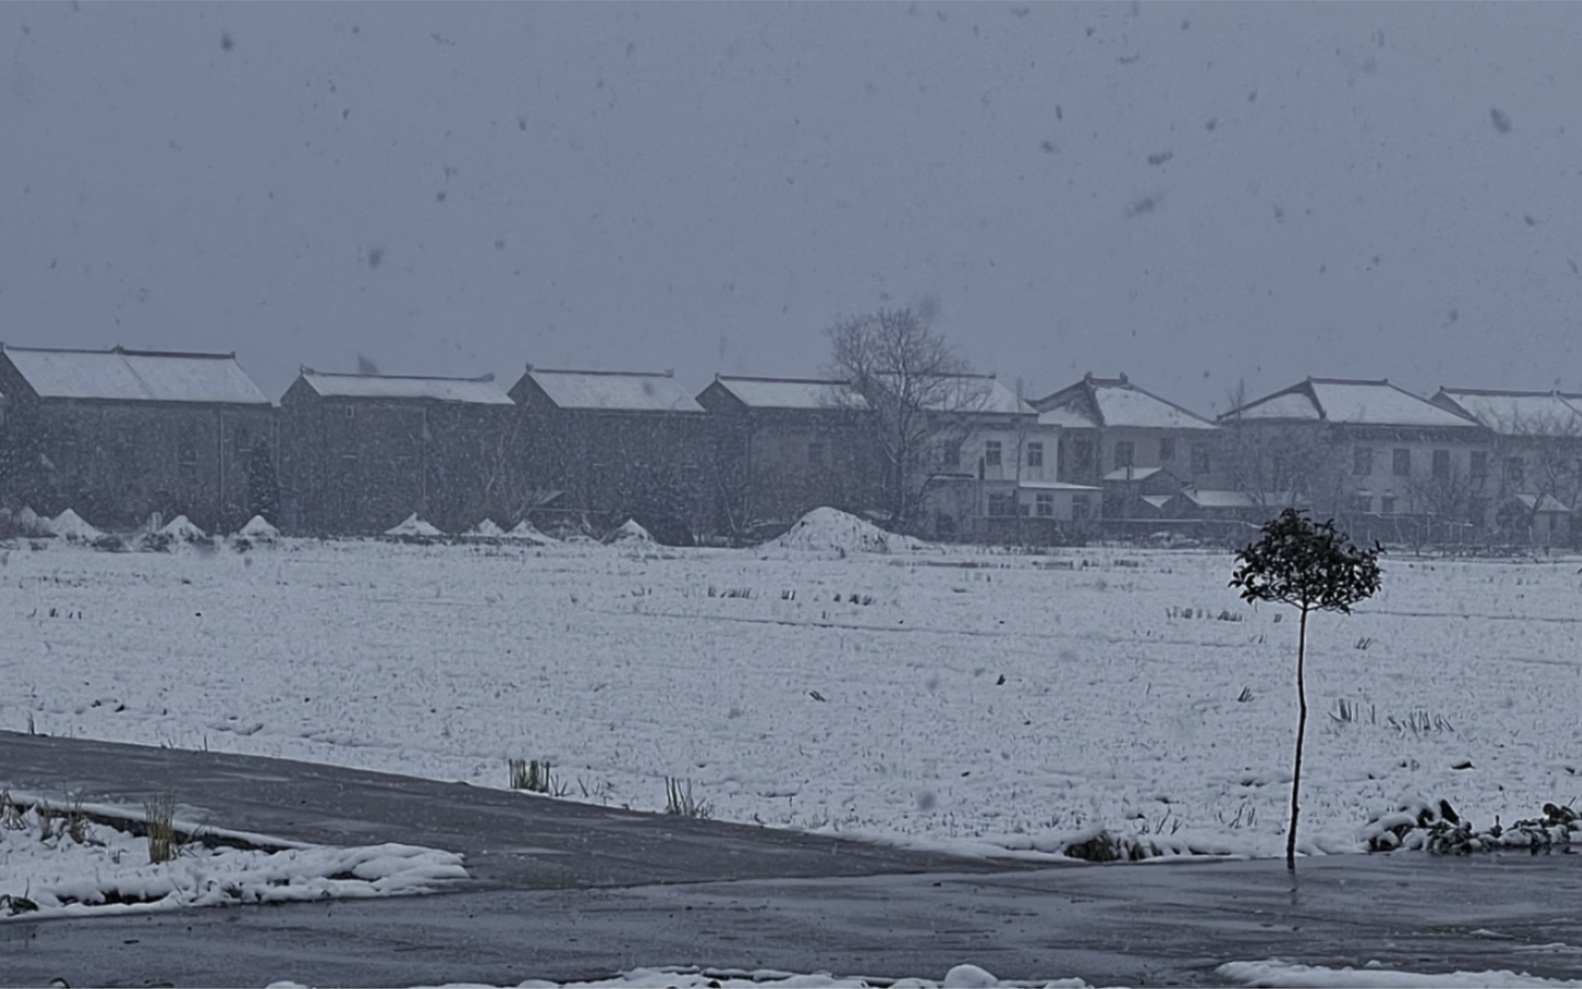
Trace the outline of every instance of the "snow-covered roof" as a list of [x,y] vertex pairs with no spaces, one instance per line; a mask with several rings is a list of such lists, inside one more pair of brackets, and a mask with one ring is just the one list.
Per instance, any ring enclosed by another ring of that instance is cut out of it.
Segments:
[[270,405],[269,400],[239,367],[233,354],[189,353],[134,351],[118,347],[102,351],[13,347],[0,345],[0,349],[31,388],[42,398],[262,405]]
[[1162,510],[1174,496],[1172,495],[1143,495],[1141,500],[1156,509]]
[[322,373],[303,367],[300,378],[318,394],[324,397],[378,399],[429,400],[443,402],[495,405],[512,405],[510,398],[493,384],[493,374],[477,378],[459,378],[416,376],[398,376]]
[[1179,494],[1200,508],[1253,508],[1268,504],[1279,504],[1283,500],[1281,496],[1265,495],[1263,503],[1246,492],[1234,490],[1198,490],[1186,489]]
[[865,399],[845,382],[828,380],[717,375],[716,382],[748,407],[758,408],[806,409],[849,408],[867,408]]
[[1031,490],[1048,491],[1095,492],[1102,490],[1098,487],[1067,482],[1036,480],[1022,480],[1018,482],[1018,488]]
[[1535,392],[1442,388],[1434,398],[1434,403],[1456,407],[1496,432],[1506,435],[1582,436],[1582,396],[1565,394],[1557,391]]
[[656,373],[640,372],[557,370],[528,367],[526,376],[539,386],[557,406],[563,409],[581,409],[635,411],[673,411],[702,412],[702,407],[678,385],[670,372]]
[[1387,381],[1309,378],[1303,382],[1231,410],[1220,417],[1222,421],[1243,420],[1295,419],[1357,425],[1378,425],[1420,427],[1465,427],[1477,425],[1471,419],[1436,405]]
[[1183,407],[1132,384],[1124,374],[1116,378],[1101,378],[1088,374],[1080,381],[1035,403],[1042,411],[1039,423],[1070,428],[1116,427],[1209,430],[1216,428],[1215,424]]

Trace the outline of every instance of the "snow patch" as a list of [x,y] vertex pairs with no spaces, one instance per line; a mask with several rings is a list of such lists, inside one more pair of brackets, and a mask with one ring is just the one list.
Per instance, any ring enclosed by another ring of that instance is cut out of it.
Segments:
[[1507,970],[1426,974],[1390,970],[1370,965],[1359,968],[1335,968],[1294,964],[1278,960],[1252,962],[1230,962],[1217,967],[1217,974],[1234,983],[1270,987],[1358,988],[1397,989],[1483,987],[1502,989],[1506,987],[1548,987],[1555,989],[1582,987],[1582,981],[1547,979]]
[[190,521],[186,515],[182,514],[177,516],[157,531],[161,534],[177,541],[190,542],[208,539],[206,533]]
[[505,534],[507,538],[525,541],[540,545],[548,545],[559,541],[537,529],[532,523],[524,519]]
[[633,519],[629,519],[603,540],[608,544],[637,545],[653,545],[655,541],[650,533],[641,525]]
[[507,533],[491,519],[485,518],[461,535],[465,538],[479,538],[496,539],[504,537]]

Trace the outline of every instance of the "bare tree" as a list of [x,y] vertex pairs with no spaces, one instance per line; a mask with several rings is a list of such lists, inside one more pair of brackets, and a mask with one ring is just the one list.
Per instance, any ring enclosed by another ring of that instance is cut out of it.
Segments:
[[969,428],[962,415],[982,409],[990,392],[986,380],[972,376],[970,364],[931,326],[928,316],[912,308],[886,309],[840,319],[827,331],[831,342],[830,375],[848,381],[870,411],[885,464],[887,505],[893,525],[901,529],[912,525],[924,491],[935,474],[932,454],[962,437]]

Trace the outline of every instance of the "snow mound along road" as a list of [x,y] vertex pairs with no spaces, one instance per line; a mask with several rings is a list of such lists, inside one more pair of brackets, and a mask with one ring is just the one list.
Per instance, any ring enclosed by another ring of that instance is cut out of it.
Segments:
[[50,521],[42,518],[29,507],[24,507],[11,516],[11,523],[15,530],[25,536],[49,536],[54,534],[50,526]]
[[434,526],[413,513],[399,524],[385,531],[385,536],[425,539],[442,537],[443,533]]
[[657,543],[646,528],[631,518],[603,539],[605,543],[613,545],[652,546]]
[[787,532],[766,545],[772,549],[805,550],[850,553],[886,553],[910,551],[925,547],[925,543],[912,537],[888,532],[856,516],[828,507],[820,507],[804,515]]
[[104,533],[88,523],[71,509],[67,508],[54,518],[45,523],[49,531],[61,539],[74,542],[92,542],[103,537]]
[[254,515],[236,534],[237,538],[242,538],[255,542],[272,542],[280,537],[279,529],[259,515]]
[[208,539],[206,533],[188,519],[186,515],[182,514],[177,516],[157,531],[161,534],[175,541],[186,542],[194,542]]
[[485,518],[472,528],[462,533],[462,538],[473,539],[498,539],[504,537],[507,533],[491,519]]

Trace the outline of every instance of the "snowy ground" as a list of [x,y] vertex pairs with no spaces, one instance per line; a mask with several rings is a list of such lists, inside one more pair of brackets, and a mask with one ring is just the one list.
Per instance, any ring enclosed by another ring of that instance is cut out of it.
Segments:
[[[58,541],[20,542],[0,556],[1,728],[292,758],[505,787],[510,759],[549,760],[568,797],[650,810],[664,807],[667,778],[690,781],[717,818],[857,834],[971,851],[1054,851],[1086,828],[1147,837],[1169,849],[1281,855],[1295,720],[1293,614],[1267,605],[1255,611],[1228,589],[1229,554],[1089,548],[1043,557],[963,552],[668,551],[648,545],[432,545],[284,540],[250,550],[108,553]],[[1368,817],[1412,798],[1446,799],[1481,826],[1582,797],[1582,655],[1575,649],[1582,582],[1577,560],[1507,562],[1386,559],[1384,591],[1350,617],[1320,615],[1311,625],[1303,846],[1312,851],[1356,851]]]
[[0,800],[0,919],[65,917],[194,907],[402,895],[432,891],[446,881],[467,877],[458,854],[399,844],[352,847],[315,846],[184,825],[173,858],[154,864],[148,841],[109,821],[120,809],[72,802],[51,804],[43,798],[6,792]]

